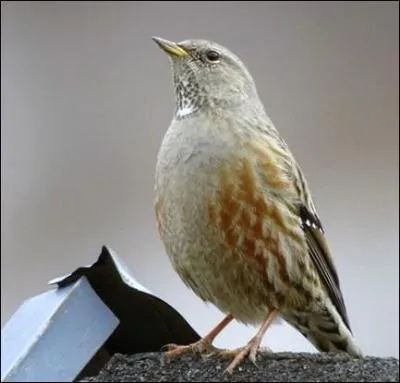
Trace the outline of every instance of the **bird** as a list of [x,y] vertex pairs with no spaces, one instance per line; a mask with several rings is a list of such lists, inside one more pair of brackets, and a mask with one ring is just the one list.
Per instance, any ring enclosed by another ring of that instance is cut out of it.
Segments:
[[[265,333],[278,318],[296,329],[320,352],[342,352],[354,357],[361,357],[362,353],[352,332],[336,266],[306,178],[292,152],[268,115],[258,92],[255,81],[243,60],[227,48],[211,40],[191,39],[175,42],[154,35],[153,40],[167,55],[170,63],[175,99],[175,106],[171,122],[162,139],[157,156],[154,180],[154,213],[159,236],[173,268],[185,285],[204,302],[212,304],[224,314],[224,318],[198,341],[188,345],[166,344],[165,356],[172,358],[188,352],[198,353],[205,357],[217,354],[231,359],[225,371],[230,374],[248,357],[255,364]],[[247,344],[236,349],[220,349],[214,346],[214,340],[234,319],[239,323],[258,327],[256,334]]]

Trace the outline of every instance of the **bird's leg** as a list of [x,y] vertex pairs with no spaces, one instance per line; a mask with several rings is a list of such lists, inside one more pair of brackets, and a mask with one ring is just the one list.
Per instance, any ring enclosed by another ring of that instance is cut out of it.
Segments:
[[266,318],[262,324],[259,330],[256,334],[245,346],[238,348],[234,350],[224,350],[219,353],[222,357],[233,357],[233,360],[226,369],[225,372],[232,374],[234,369],[241,363],[247,355],[254,364],[256,361],[256,356],[265,333],[275,318],[278,312],[277,310],[272,310],[274,311],[269,312]]
[[198,341],[188,345],[169,344],[164,347],[168,349],[165,354],[169,358],[177,356],[189,351],[196,352],[202,355],[211,354],[217,350],[212,344],[214,340],[223,329],[233,320],[233,315],[229,314],[216,326],[206,335]]

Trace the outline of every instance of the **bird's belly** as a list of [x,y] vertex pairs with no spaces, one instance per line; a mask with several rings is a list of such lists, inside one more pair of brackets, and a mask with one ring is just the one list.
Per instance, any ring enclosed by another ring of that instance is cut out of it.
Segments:
[[[174,200],[164,201],[164,206],[168,206],[169,212],[164,212],[162,220],[161,236],[167,253],[175,270],[187,286],[191,288],[202,300],[212,303],[223,312],[232,314],[239,322],[254,324],[261,323],[271,306],[271,301],[273,293],[268,291],[268,285],[265,279],[266,275],[255,261],[244,258],[237,250],[228,248],[221,240],[220,234],[213,225],[208,224],[206,219],[207,209],[202,202],[202,198],[197,198],[197,203],[187,202],[182,198]],[[197,196],[202,193],[197,189]]]
[[203,300],[212,303],[223,312],[232,314],[237,320],[246,323],[259,323],[264,319],[268,309],[268,293],[265,288],[265,284],[261,274],[257,270],[246,263],[234,259],[231,252],[221,250],[214,243],[201,250],[189,249],[190,243],[186,241],[186,250],[178,253],[170,252],[175,269],[185,283]]

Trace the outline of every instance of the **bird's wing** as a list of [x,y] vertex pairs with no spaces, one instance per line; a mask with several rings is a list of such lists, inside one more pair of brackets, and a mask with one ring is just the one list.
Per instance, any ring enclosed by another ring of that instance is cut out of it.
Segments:
[[[309,251],[310,256],[321,278],[327,289],[329,297],[351,333],[350,324],[343,296],[341,291],[339,278],[337,272],[325,235],[322,225],[311,200],[311,196],[304,191],[300,197],[300,205],[298,211],[301,220]],[[301,184],[305,190],[305,180],[303,179]],[[300,175],[301,175],[301,170],[297,168]]]

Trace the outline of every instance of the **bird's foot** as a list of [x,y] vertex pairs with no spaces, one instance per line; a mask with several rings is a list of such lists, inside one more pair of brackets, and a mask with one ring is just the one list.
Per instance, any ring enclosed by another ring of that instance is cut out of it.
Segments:
[[[225,370],[226,373],[232,374],[235,368],[241,363],[247,356],[251,362],[257,366],[256,362],[257,354],[260,349],[260,344],[259,340],[255,337],[248,342],[245,346],[232,350],[222,350],[218,352],[218,356],[219,355],[224,358],[233,358],[232,362],[229,365]],[[273,352],[268,348],[263,348],[262,351],[267,352]]]
[[208,357],[220,350],[216,349],[208,339],[203,338],[198,341],[188,345],[168,344],[162,348],[167,349],[164,355],[168,358],[173,358],[181,355],[188,352],[199,354],[204,358]]

